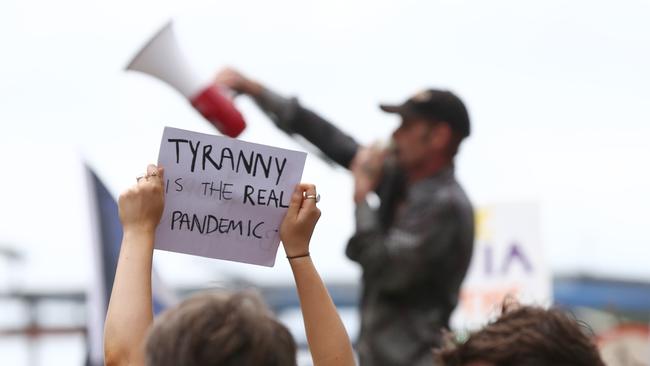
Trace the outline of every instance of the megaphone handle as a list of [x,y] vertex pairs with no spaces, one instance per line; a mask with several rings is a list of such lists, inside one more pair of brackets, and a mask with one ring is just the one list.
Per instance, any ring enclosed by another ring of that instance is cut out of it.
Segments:
[[220,92],[218,87],[211,84],[199,93],[191,100],[191,104],[210,122],[223,134],[230,137],[237,137],[244,129],[246,124],[240,112],[236,109],[231,101]]

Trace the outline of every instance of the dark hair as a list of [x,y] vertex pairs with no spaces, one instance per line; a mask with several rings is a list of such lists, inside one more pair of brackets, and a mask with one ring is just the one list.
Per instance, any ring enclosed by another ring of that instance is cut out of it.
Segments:
[[504,305],[504,311],[498,319],[472,335],[462,344],[449,346],[435,352],[443,365],[450,366],[461,366],[473,361],[481,361],[498,366],[543,366],[547,365],[566,366],[605,366],[595,345],[585,332],[586,328],[559,309],[552,309],[548,310],[536,307],[521,306],[509,311]]
[[150,366],[179,366],[183,365],[204,366],[266,365],[271,366],[296,366],[296,344],[286,327],[277,321],[256,293],[248,292],[209,292],[195,295],[162,315],[156,320],[150,332],[146,345],[146,364]]
[[455,157],[457,154],[461,143],[465,137],[464,137],[456,132],[452,132],[451,138],[449,143],[447,152],[449,157]]

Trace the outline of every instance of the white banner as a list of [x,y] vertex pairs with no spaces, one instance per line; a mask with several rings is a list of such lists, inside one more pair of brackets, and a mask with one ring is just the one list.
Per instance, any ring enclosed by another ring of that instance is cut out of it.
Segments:
[[472,261],[460,293],[460,302],[452,317],[451,327],[456,330],[472,330],[478,328],[499,315],[504,298],[510,296],[522,303],[546,306],[552,302],[552,278],[545,260],[540,239],[539,210],[537,204],[520,203],[516,204],[500,204],[479,208],[476,212],[476,238]]

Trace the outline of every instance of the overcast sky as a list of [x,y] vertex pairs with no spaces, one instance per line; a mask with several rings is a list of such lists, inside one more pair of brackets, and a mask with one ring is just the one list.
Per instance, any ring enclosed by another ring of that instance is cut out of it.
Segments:
[[[400,101],[425,86],[451,88],[465,100],[472,116],[473,134],[463,145],[456,165],[459,179],[476,205],[504,202],[534,202],[540,204],[542,241],[553,273],[581,273],[650,280],[650,248],[647,230],[650,178],[648,168],[650,125],[650,47],[650,3],[646,1],[354,1],[334,0],[311,2],[293,0],[271,1],[57,1],[3,0],[0,4],[0,243],[8,243],[24,254],[24,261],[10,266],[0,258],[0,287],[77,288],[85,285],[91,273],[89,241],[91,237],[82,162],[89,161],[117,197],[156,158],[164,125],[205,132],[215,132],[172,88],[145,76],[122,70],[141,44],[170,18],[174,19],[179,40],[199,75],[210,75],[224,65],[233,65],[320,112],[364,143],[387,137],[399,121],[377,110],[379,101]],[[352,230],[351,179],[343,169],[332,168],[310,155],[303,179],[318,184],[323,214],[312,243],[312,253],[325,279],[354,282],[360,272],[343,254],[345,242]],[[258,282],[288,281],[291,272],[283,259],[271,269],[168,253],[155,253],[161,275],[177,283],[213,284],[223,278],[244,276]],[[249,125],[240,139],[294,149],[302,148],[275,128],[247,99],[236,100]]]

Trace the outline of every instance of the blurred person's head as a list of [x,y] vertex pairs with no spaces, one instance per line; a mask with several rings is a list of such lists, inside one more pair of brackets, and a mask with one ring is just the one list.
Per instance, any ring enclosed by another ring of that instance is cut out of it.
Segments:
[[470,336],[464,343],[456,345],[452,344],[436,352],[442,365],[451,366],[542,366],[550,365],[561,366],[605,366],[595,345],[586,333],[587,327],[566,315],[563,311],[556,309],[547,310],[542,308],[516,305],[511,309],[504,305],[504,313],[496,320]]
[[397,162],[405,169],[411,171],[425,169],[433,165],[437,167],[446,165],[453,161],[462,140],[470,135],[470,122],[467,110],[463,102],[454,94],[448,91],[429,89],[416,94],[400,105],[380,105],[381,109],[386,112],[399,114],[401,118],[401,125],[393,132],[393,140]]
[[257,294],[249,292],[209,292],[196,295],[167,311],[156,320],[149,334],[146,345],[146,365],[151,366],[179,366],[183,365],[208,366],[261,365],[270,366],[296,366],[296,344],[287,328],[278,322]]

